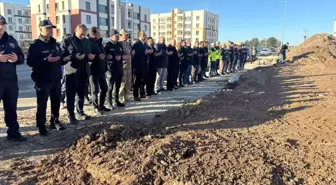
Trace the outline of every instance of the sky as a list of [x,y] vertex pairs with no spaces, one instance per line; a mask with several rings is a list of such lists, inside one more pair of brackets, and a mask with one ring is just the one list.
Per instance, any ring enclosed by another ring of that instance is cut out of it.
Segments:
[[[128,0],[128,2],[150,8],[151,13],[163,13],[170,12],[172,8],[179,8],[183,10],[199,10],[204,9],[210,11],[219,15],[219,41],[226,41],[230,40],[235,42],[249,40],[255,37],[262,39],[274,36],[281,41],[283,19],[285,6],[284,0]],[[303,42],[304,36],[304,30],[308,30],[308,37],[318,33],[333,33],[333,25],[336,18],[336,0],[287,0],[286,14],[284,32],[284,42],[290,42],[290,45],[297,45]],[[13,2],[28,5],[30,0],[0,0],[7,2]]]

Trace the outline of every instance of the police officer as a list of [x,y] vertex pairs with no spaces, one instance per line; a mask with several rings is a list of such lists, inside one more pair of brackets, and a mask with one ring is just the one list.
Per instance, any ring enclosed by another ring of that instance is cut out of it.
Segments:
[[[134,78],[133,92],[134,100],[137,101],[141,101],[141,97],[146,97],[145,94],[144,88],[143,86],[145,81],[147,64],[146,55],[149,52],[147,47],[148,47],[146,42],[146,34],[142,29],[138,34],[138,40],[133,44],[132,49],[133,60]],[[140,91],[140,97],[139,94],[139,89]]]
[[107,63],[105,59],[105,52],[104,47],[102,43],[103,39],[100,36],[100,30],[96,27],[92,27],[90,30],[89,39],[91,46],[91,48],[92,52],[95,56],[93,60],[90,60],[91,64],[90,66],[91,68],[91,75],[89,78],[91,91],[91,98],[94,110],[98,115],[102,115],[104,111],[105,112],[108,112],[112,110],[110,109],[109,109],[104,106],[107,90],[107,84],[105,74],[107,70]]
[[123,76],[119,94],[121,99],[124,100],[121,102],[125,102],[128,101],[128,97],[127,99],[128,94],[132,87],[132,67],[131,62],[132,64],[132,58],[131,53],[132,49],[130,44],[128,41],[129,37],[129,33],[124,29],[121,29],[120,32],[121,37],[120,38],[120,42],[122,46],[124,52],[122,57],[123,61]]
[[188,54],[186,58],[187,68],[184,78],[185,78],[184,81],[185,84],[191,85],[190,78],[192,70],[192,65],[193,57],[194,53],[191,47],[191,43],[189,39],[186,43],[186,44],[185,48]]
[[181,87],[185,87],[184,82],[184,81],[188,66],[188,62],[187,59],[189,52],[186,50],[185,45],[186,47],[186,43],[183,39],[179,44],[177,50],[178,48],[178,55],[180,60],[179,79],[179,86]]
[[234,68],[233,70],[234,66],[235,55],[234,51],[235,51],[234,47],[234,43],[232,42],[230,42],[230,49],[229,47],[230,53],[230,58],[229,73],[230,73],[234,71]]
[[24,60],[24,57],[20,48],[16,40],[6,32],[6,25],[7,23],[4,17],[0,15],[0,101],[3,100],[3,105],[5,117],[5,123],[8,128],[7,133],[7,139],[9,140],[21,142],[26,141],[26,138],[21,135],[19,131],[19,125],[17,121],[17,112],[18,86],[18,81],[16,71],[16,65],[23,64]]
[[40,31],[40,35],[29,48],[27,60],[27,64],[32,68],[32,72],[31,76],[33,81],[35,82],[35,86],[37,98],[37,102],[36,123],[39,130],[40,135],[45,136],[49,134],[45,126],[46,119],[46,115],[47,103],[50,96],[51,108],[50,129],[64,130],[66,128],[59,122],[59,112],[61,100],[61,86],[62,72],[61,65],[64,65],[64,59],[68,61],[70,60],[70,55],[64,58],[60,46],[53,37],[53,28],[57,28],[48,20],[44,20],[39,23]]
[[80,119],[86,120],[92,118],[85,114],[83,109],[84,105],[84,101],[85,92],[87,88],[88,79],[91,73],[89,64],[89,60],[93,60],[95,57],[95,55],[91,53],[91,45],[88,39],[86,38],[87,28],[84,24],[80,24],[76,26],[75,33],[71,36],[63,40],[61,44],[64,56],[71,55],[70,61],[66,64],[64,69],[66,85],[66,99],[68,114],[68,119],[70,124],[77,124],[77,120],[74,113],[75,99],[77,93],[76,106],[76,110],[78,115]]
[[[108,65],[107,80],[108,86],[107,101],[108,105],[107,107],[112,109],[116,106],[120,107],[124,107],[126,105],[119,101],[119,96],[120,88],[123,76],[123,60],[122,55],[123,57],[124,53],[122,45],[119,41],[119,33],[115,30],[113,30],[112,33],[111,37],[111,41],[106,44],[104,49],[107,56]],[[113,95],[112,97],[114,85],[115,86],[114,97],[114,103],[113,100]]]

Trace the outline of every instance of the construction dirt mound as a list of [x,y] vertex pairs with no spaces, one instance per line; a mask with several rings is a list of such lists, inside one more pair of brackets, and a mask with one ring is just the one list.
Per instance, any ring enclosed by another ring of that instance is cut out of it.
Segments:
[[326,63],[335,62],[336,60],[336,39],[333,35],[327,34],[316,34],[308,39],[300,45],[288,53],[288,59],[294,62],[301,62],[322,63]]

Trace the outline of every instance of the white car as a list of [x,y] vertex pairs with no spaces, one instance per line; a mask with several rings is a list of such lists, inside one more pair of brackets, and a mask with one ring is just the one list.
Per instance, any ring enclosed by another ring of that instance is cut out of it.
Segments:
[[272,51],[271,50],[267,48],[264,48],[260,51],[260,55],[263,56],[267,56],[271,55]]

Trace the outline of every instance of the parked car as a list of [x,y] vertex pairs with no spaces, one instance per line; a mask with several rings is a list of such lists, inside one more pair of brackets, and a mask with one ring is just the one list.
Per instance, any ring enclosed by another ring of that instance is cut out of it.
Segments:
[[272,51],[271,50],[267,48],[264,48],[260,51],[260,55],[263,56],[267,56],[271,55]]

